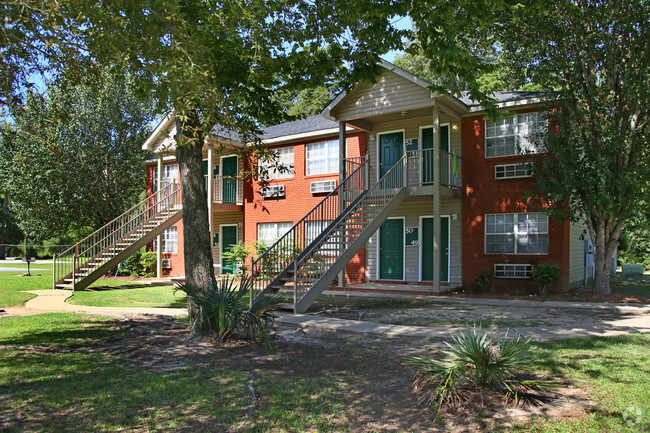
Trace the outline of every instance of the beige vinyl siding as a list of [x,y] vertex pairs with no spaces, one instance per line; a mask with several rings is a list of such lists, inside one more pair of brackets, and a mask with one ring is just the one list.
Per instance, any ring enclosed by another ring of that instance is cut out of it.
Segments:
[[354,119],[392,112],[406,111],[427,106],[433,106],[434,102],[430,91],[390,71],[386,71],[377,79],[377,83],[368,85],[361,85],[350,92],[336,109],[336,116],[338,120]]
[[[373,125],[373,130],[368,133],[368,143],[367,147],[370,161],[370,176],[371,182],[377,182],[377,168],[379,167],[378,154],[378,134],[385,132],[392,131],[404,130],[404,139],[418,139],[419,146],[421,147],[420,136],[420,127],[430,127],[433,122],[433,114],[430,116],[400,119],[399,120],[379,123]],[[440,118],[440,124],[449,124],[450,130],[450,148],[451,152],[461,155],[461,137],[460,128],[455,130],[452,127],[452,123],[456,122],[449,116],[441,113]]]
[[[450,215],[450,282],[460,284],[462,271],[461,264],[461,230],[461,203],[460,199],[441,200],[442,215]],[[420,227],[420,216],[433,216],[433,203],[431,199],[425,199],[413,197],[405,200],[390,217],[405,217],[405,227]],[[405,250],[405,282],[420,282],[420,247],[407,246]],[[377,248],[379,235],[377,231],[367,243],[366,258],[366,281],[375,281],[378,275],[377,254]],[[454,221],[453,217],[454,213],[458,216]]]
[[575,223],[571,223],[570,227],[569,252],[569,285],[574,285],[581,284],[584,280],[584,258],[585,260],[584,251],[584,240],[579,239],[586,228],[586,224],[581,221]]
[[[213,229],[215,233],[220,233],[220,226],[223,224],[227,225],[238,224],[237,232],[238,238],[238,242],[243,242],[244,237],[243,220],[243,212],[213,212]],[[213,259],[215,265],[219,265],[217,269],[221,269],[221,262],[220,247],[213,246],[212,251]],[[222,240],[220,234],[220,243]]]

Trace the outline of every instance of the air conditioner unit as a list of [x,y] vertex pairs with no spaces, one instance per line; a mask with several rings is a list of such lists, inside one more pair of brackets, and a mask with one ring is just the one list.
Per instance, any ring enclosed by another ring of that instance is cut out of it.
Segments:
[[285,195],[285,186],[283,185],[270,185],[272,186],[267,186],[262,188],[261,192],[261,196],[265,198],[276,197],[284,197]]
[[336,187],[336,180],[328,180],[324,181],[316,181],[310,183],[310,190],[312,194],[322,193],[329,192],[333,191]]
[[165,269],[171,269],[171,260],[169,259],[162,259],[162,268]]

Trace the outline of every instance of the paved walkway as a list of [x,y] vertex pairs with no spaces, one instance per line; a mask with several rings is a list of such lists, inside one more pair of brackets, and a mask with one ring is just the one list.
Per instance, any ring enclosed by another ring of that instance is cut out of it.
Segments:
[[69,290],[35,290],[37,291],[26,291],[38,296],[26,302],[25,307],[31,310],[46,311],[63,311],[113,315],[155,315],[186,316],[188,311],[183,308],[153,308],[131,307],[101,307],[70,304],[65,301],[73,295],[73,292]]
[[[435,302],[490,305],[502,308],[514,307],[553,308],[584,308],[624,312],[635,314],[633,317],[620,320],[604,321],[594,324],[570,328],[546,326],[513,328],[514,331],[526,336],[531,336],[535,341],[596,336],[611,336],[635,333],[650,333],[650,306],[632,306],[625,304],[616,304],[520,301],[467,298],[436,297]],[[349,320],[303,314],[277,313],[276,324],[299,327],[329,332],[342,332],[357,333],[373,336],[396,337],[447,338],[452,334],[462,331],[465,328],[448,328],[393,325],[371,322]],[[129,315],[134,314],[182,316],[187,315],[186,309],[169,308],[96,307],[70,304],[65,301],[74,294],[67,290],[42,290],[29,292],[38,296],[24,304],[28,309],[42,311],[65,311],[112,315]]]

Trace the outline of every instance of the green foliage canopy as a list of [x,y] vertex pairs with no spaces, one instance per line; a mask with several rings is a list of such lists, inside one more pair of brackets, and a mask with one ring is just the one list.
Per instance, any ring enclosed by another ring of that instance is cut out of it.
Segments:
[[149,104],[138,101],[133,94],[133,83],[126,79],[105,73],[91,83],[75,84],[62,76],[57,82],[49,83],[46,96],[32,91],[27,94],[24,108],[12,109],[14,122],[2,125],[0,147],[0,177],[10,198],[10,206],[25,232],[40,239],[61,235],[87,227],[98,228],[122,213],[136,202],[144,187],[144,152],[139,148],[147,134],[151,117]]

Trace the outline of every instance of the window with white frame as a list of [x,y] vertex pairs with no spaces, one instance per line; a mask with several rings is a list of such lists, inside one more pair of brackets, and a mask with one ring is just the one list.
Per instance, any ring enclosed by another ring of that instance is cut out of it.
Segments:
[[485,254],[548,254],[548,216],[543,213],[504,213],[502,214],[487,214],[485,218]]
[[492,157],[518,155],[527,152],[537,152],[536,142],[540,136],[546,133],[546,120],[542,112],[533,112],[510,116],[493,121],[489,119],[485,119],[485,157]]
[[530,278],[532,268],[532,264],[494,264],[494,274],[495,278],[522,278],[520,279]]
[[273,150],[275,154],[275,158],[260,161],[259,168],[260,166],[260,173],[264,179],[268,180],[284,178],[289,178],[294,176],[294,147],[292,146],[278,148]]
[[[162,253],[177,254],[177,227],[171,227],[162,233]],[[155,237],[153,243],[153,251],[158,251],[157,239],[159,238]]]
[[258,223],[258,234],[257,239],[261,242],[270,243],[274,242],[281,237],[290,230],[293,225],[291,222],[275,222],[273,223]]
[[311,175],[333,173],[337,173],[339,170],[339,140],[330,140],[325,142],[308,143],[306,146],[306,175]]
[[[162,176],[163,184],[169,181],[174,180],[178,181],[179,177],[178,176],[178,164],[168,164],[163,166]],[[153,174],[153,190],[155,193],[158,189],[158,167],[154,165]]]
[[498,179],[523,178],[532,176],[532,167],[530,163],[520,163],[514,164],[495,165],[495,178]]
[[309,221],[306,225],[306,246],[312,243],[329,225],[333,221]]

